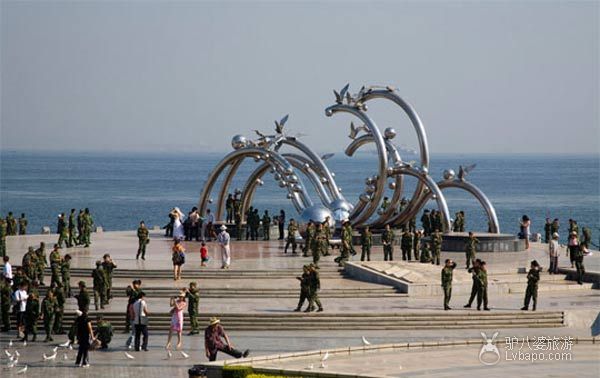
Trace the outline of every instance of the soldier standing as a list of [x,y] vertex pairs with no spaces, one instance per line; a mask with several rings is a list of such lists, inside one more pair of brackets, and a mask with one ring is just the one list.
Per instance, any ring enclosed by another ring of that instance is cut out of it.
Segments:
[[63,258],[61,262],[61,272],[63,288],[66,298],[70,298],[72,294],[71,292],[70,281],[70,266],[71,256],[67,253]]
[[393,261],[393,246],[395,235],[393,230],[391,230],[390,225],[386,223],[385,229],[381,237],[382,242],[383,246],[384,257],[384,261]]
[[475,299],[479,291],[479,287],[480,281],[478,277],[478,273],[481,260],[477,259],[473,261],[473,267],[468,269],[468,272],[472,274],[472,288],[470,296],[468,302],[464,307],[465,308],[471,308],[472,303]]
[[262,221],[263,240],[266,241],[270,240],[270,230],[271,218],[268,213],[268,210],[265,210],[261,221]]
[[84,213],[83,223],[84,243],[84,247],[87,248],[91,243],[91,231],[94,224],[93,218],[92,217],[88,208],[85,208]]
[[[465,232],[465,214],[463,210],[459,211],[460,217],[459,233],[460,232]],[[441,227],[440,228],[441,230]]]
[[61,249],[64,241],[65,247],[69,247],[69,237],[67,224],[65,220],[65,214],[63,213],[62,212],[58,219],[58,224],[57,231],[59,235],[59,238],[57,244]]
[[2,257],[6,256],[6,246],[7,226],[5,220],[0,218],[0,257]]
[[405,260],[411,261],[411,253],[413,245],[412,246],[413,240],[413,235],[409,230],[405,230],[401,238],[401,242],[402,260],[407,261]]
[[63,324],[64,306],[66,301],[63,286],[61,282],[57,282],[53,289],[55,300],[56,298],[55,318],[54,316],[53,333],[55,334],[64,334]]
[[323,308],[318,296],[318,292],[320,289],[320,280],[318,271],[316,266],[311,265],[309,269],[310,274],[309,277],[309,305],[305,312],[310,312],[315,310],[315,303],[318,308],[317,312],[322,312]]
[[278,217],[277,215],[277,221],[279,233],[279,240],[283,240],[284,238],[285,215],[285,211],[282,209],[281,209],[279,215]]
[[37,279],[38,266],[37,259],[37,255],[34,249],[30,246],[27,251],[24,255],[22,259],[22,265],[23,273],[31,280]]
[[14,217],[12,212],[9,212],[6,218],[7,228],[7,235],[12,236],[16,235],[17,233],[17,223]]
[[324,237],[325,241],[323,251],[323,256],[328,256],[329,254],[329,248],[331,236],[330,221],[330,217],[326,216],[325,220],[322,222]]
[[104,310],[104,306],[106,303],[106,276],[104,271],[102,267],[102,263],[99,259],[96,263],[96,268],[92,272],[93,283],[94,299],[95,309],[98,310],[99,308],[99,302],[100,304],[100,308]]
[[345,220],[342,225],[341,234],[341,239],[340,256],[333,260],[338,263],[339,266],[343,266],[343,263],[349,260],[352,249],[352,228],[350,222],[347,220]]
[[83,209],[80,209],[80,210],[77,217],[77,227],[78,233],[77,231],[78,236],[77,241],[77,245],[81,245],[84,243],[84,239],[85,237],[83,233],[84,227],[84,217],[85,217]]
[[18,221],[19,227],[19,235],[26,235],[27,231],[28,220],[26,218],[24,213],[22,213],[21,216]]
[[416,233],[416,215],[409,220],[409,228],[408,226],[409,231],[413,234]]
[[587,248],[589,248],[590,243],[591,245],[592,235],[591,230],[589,227],[585,226],[582,229],[583,239],[581,243],[581,246]]
[[477,273],[477,278],[479,282],[478,284],[477,301],[477,310],[479,311],[481,309],[481,305],[483,302],[484,310],[489,312],[488,303],[487,288],[488,284],[487,275],[487,267],[485,261],[481,261],[479,267],[480,267]]
[[310,288],[309,289],[310,272],[309,265],[303,265],[303,274],[297,278],[300,282],[300,296],[299,300],[298,305],[294,311],[297,312],[301,311],[301,309],[305,301],[309,298],[309,294]]
[[305,233],[306,237],[305,243],[303,249],[303,256],[306,257],[308,256],[308,252],[311,247],[312,243],[312,240],[314,236],[315,231],[315,227],[313,223],[312,219],[308,222]]
[[53,341],[52,334],[52,330],[54,323],[55,308],[57,307],[57,302],[54,296],[54,292],[51,290],[47,290],[46,296],[42,302],[41,311],[44,324],[44,328],[46,336],[45,342]]
[[11,297],[11,293],[10,280],[5,277],[0,277],[0,312],[2,323],[2,332],[9,332],[10,328],[10,313]]
[[226,201],[226,222],[228,223],[232,223],[233,221],[234,205],[234,201],[233,197],[231,193],[229,193],[227,198]]
[[454,221],[452,225],[452,231],[455,232],[459,232],[460,226],[460,213],[458,212],[456,212]]
[[188,312],[190,320],[191,330],[189,335],[199,334],[199,330],[198,317],[199,311],[198,309],[200,296],[198,288],[196,282],[190,282],[189,286],[186,290],[186,297],[188,301]]
[[118,267],[113,261],[109,253],[103,255],[102,267],[106,278],[105,282],[106,290],[106,303],[107,305],[112,298],[112,285],[113,271]]
[[69,232],[68,247],[72,247],[77,244],[76,229],[75,209],[71,209],[70,214],[68,220],[68,234]]
[[80,311],[87,314],[89,310],[90,300],[89,294],[87,290],[86,285],[84,281],[79,281],[78,286],[80,291],[79,292],[75,297],[77,300],[78,307],[79,311]]
[[235,196],[233,204],[234,218],[236,226],[237,233],[236,238],[238,240],[242,240],[242,224],[241,207],[240,200]]
[[432,227],[434,229],[442,230],[443,228],[442,219],[442,215],[440,211],[438,209],[435,213],[434,219]]
[[579,227],[576,221],[572,219],[569,219],[569,234],[573,234],[574,233],[579,239]]
[[62,260],[59,249],[59,245],[55,243],[54,248],[49,257],[51,270],[51,281],[50,285],[56,284],[61,282],[61,268]]
[[425,209],[421,219],[422,226],[424,230],[424,236],[429,236],[431,232],[431,220],[430,213],[428,209]]
[[466,260],[466,269],[469,269],[470,266],[472,261],[476,258],[476,252],[477,244],[479,243],[478,239],[474,236],[473,232],[469,232],[469,236],[465,244]]
[[367,226],[362,230],[360,239],[361,243],[361,261],[365,261],[365,259],[370,262],[370,256],[372,244],[372,234],[370,230],[369,226]]
[[551,233],[558,233],[560,225],[559,223],[559,219],[557,218],[555,218],[552,223],[551,228]]
[[552,231],[552,223],[550,220],[550,218],[546,218],[544,227],[545,237],[544,241],[545,243],[549,243],[551,239]]
[[323,239],[322,224],[320,223],[316,223],[316,230],[313,237],[311,239],[311,245],[310,249],[312,254],[313,264],[318,267],[319,260],[322,253],[321,251],[322,239]]
[[443,240],[442,235],[439,231],[439,229],[435,229],[435,230],[431,237],[433,249],[432,262],[432,264],[440,265],[440,258],[441,254],[442,242]]
[[98,340],[99,340],[101,344],[100,349],[107,349],[110,342],[111,342],[113,334],[113,328],[110,322],[104,319],[102,314],[100,314],[97,319],[96,332],[96,336]]
[[583,263],[584,257],[584,248],[586,248],[582,245],[579,245],[574,251],[574,257],[575,265],[577,272],[577,281],[580,286],[583,282],[583,278],[585,274],[585,268]]
[[420,257],[419,252],[421,248],[421,244],[422,232],[421,230],[417,230],[414,234],[413,241],[413,245],[414,257],[415,261],[419,261]]
[[251,240],[258,240],[258,230],[260,222],[260,216],[257,208],[255,208],[253,213],[252,216]]
[[444,310],[450,310],[449,303],[451,298],[452,286],[453,275],[453,271],[456,267],[456,263],[450,259],[446,259],[444,267],[441,272],[441,285],[443,289],[444,293]]
[[37,293],[31,293],[27,299],[25,317],[25,328],[24,332],[23,341],[27,341],[30,334],[33,336],[31,341],[35,342],[37,338],[37,322],[40,316],[40,309],[39,298]]
[[535,311],[536,309],[537,303],[538,283],[540,278],[539,271],[539,263],[535,260],[533,260],[530,265],[530,269],[527,275],[527,286],[525,296],[524,305],[520,310],[528,310],[529,306],[530,300],[533,300],[533,306],[532,310]]
[[251,237],[251,229],[252,219],[254,211],[253,210],[253,206],[250,206],[246,212],[245,214],[246,224],[246,232],[245,239],[246,241],[250,239]]
[[284,253],[287,253],[287,250],[290,244],[292,245],[292,253],[296,255],[296,249],[297,245],[296,240],[296,233],[298,230],[298,228],[294,219],[293,218],[289,221],[287,233],[288,231],[286,244],[284,249]]
[[142,260],[145,260],[146,246],[149,242],[149,231],[145,225],[144,221],[141,221],[140,224],[139,228],[137,230],[138,244],[138,248],[136,256],[136,260],[139,259],[140,255],[141,255]]
[[47,257],[45,251],[45,244],[44,242],[40,242],[40,247],[35,251],[37,258],[37,273],[36,275],[39,282],[41,286],[44,286],[44,270],[48,263],[47,261]]

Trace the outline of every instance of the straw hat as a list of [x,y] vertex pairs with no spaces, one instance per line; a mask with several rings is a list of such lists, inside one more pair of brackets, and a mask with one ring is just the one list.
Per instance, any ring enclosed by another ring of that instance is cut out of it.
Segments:
[[217,324],[221,323],[220,322],[220,318],[219,320],[217,317],[212,317],[211,319],[210,317],[209,323],[211,326]]
[[225,230],[228,228],[224,225],[221,225],[220,230],[224,231]]
[[559,234],[556,232],[555,231],[552,235],[553,238],[559,238]]

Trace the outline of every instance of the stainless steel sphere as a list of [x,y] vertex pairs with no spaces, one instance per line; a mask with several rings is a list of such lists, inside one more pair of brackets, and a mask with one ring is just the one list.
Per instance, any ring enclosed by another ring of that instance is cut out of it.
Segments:
[[295,192],[301,192],[302,190],[302,186],[296,183],[292,183],[294,184],[291,184],[291,189]]
[[389,140],[394,139],[397,134],[395,129],[391,127],[389,127],[384,130],[384,137]]
[[376,187],[375,185],[368,185],[365,190],[367,192],[365,193],[371,194],[375,192],[377,188]]
[[451,169],[446,169],[448,170],[444,170],[443,174],[443,178],[446,180],[450,180],[454,179],[455,175],[455,171]]
[[359,197],[359,200],[362,202],[366,202],[364,203],[371,201],[371,197],[370,195],[366,193],[362,193]]
[[298,183],[299,179],[298,178],[296,175],[291,175],[287,177],[287,181],[291,183]]
[[390,190],[395,190],[396,188],[396,182],[390,182],[389,181],[388,186]]
[[280,181],[281,179],[281,174],[277,173],[274,174],[274,178],[276,181]]
[[350,212],[353,208],[353,205],[347,201],[342,199],[338,199],[333,201],[332,201],[329,206],[334,211],[341,210]]
[[279,181],[279,184],[278,184],[280,188],[283,188],[287,186],[287,183],[286,182],[282,180],[283,181]]
[[236,150],[246,147],[248,143],[248,141],[246,137],[242,135],[238,134],[233,137],[231,141],[232,148]]
[[325,207],[321,205],[314,205],[303,210],[300,216],[301,223],[305,225],[310,219],[316,222],[321,222],[325,221],[326,217],[328,216],[333,220],[333,215],[331,211]]
[[261,179],[256,179],[256,183],[260,186],[263,186],[264,185],[264,181]]

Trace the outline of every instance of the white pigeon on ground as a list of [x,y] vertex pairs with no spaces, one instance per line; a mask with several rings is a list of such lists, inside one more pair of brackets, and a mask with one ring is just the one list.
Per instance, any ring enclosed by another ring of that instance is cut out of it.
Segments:
[[180,351],[181,354],[183,358],[187,359],[188,357],[189,359],[189,355],[183,351]]
[[13,342],[12,338],[9,342],[8,346],[11,347],[13,346]]
[[27,342],[25,339],[23,342],[23,347],[26,347],[27,346]]
[[18,363],[18,359],[14,359],[13,361],[12,357],[10,361],[7,365],[8,368],[13,368]]
[[326,361],[329,357],[329,353],[327,351],[324,356],[323,356],[321,360],[322,362]]
[[305,369],[309,370],[313,370],[314,368],[314,364],[311,364]]
[[129,359],[135,359],[135,357],[127,352],[124,352],[125,356]]
[[23,374],[27,371],[28,367],[26,364],[22,369],[17,371],[18,374]]
[[70,344],[70,340],[68,340],[64,343],[59,345],[61,347],[65,347],[65,348],[69,347],[71,343]]
[[53,348],[53,352],[57,352],[58,348],[58,346],[57,346]]
[[371,344],[363,335],[362,337],[362,341],[363,345],[367,346],[371,345]]
[[69,359],[67,353],[64,353],[63,356],[63,360],[68,360]]
[[326,364],[325,366],[324,362],[321,362],[320,367],[322,369],[326,368]]
[[11,357],[13,355],[6,349],[5,348],[4,352],[7,357]]
[[45,352],[43,355],[44,362],[45,361],[54,360],[56,358],[57,354],[57,352],[55,352],[55,353],[49,356],[46,356]]
[[73,350],[73,346],[70,344],[68,348],[70,349],[68,350]]
[[15,349],[14,354],[17,358],[20,357],[20,354],[18,350],[16,350]]
[[172,352],[169,350],[167,350],[167,359],[171,359],[172,357]]

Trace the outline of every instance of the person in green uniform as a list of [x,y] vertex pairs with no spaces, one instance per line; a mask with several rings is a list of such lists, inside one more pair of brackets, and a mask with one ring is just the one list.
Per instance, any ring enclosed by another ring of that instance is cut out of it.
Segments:
[[0,219],[0,257],[2,257],[6,256],[6,244],[7,228],[7,224],[4,219]]
[[[133,305],[138,299],[141,292],[141,280],[133,280],[131,285],[128,285],[126,289],[126,294],[128,298],[127,306],[125,314],[126,316],[125,329],[124,333],[130,333],[133,310]],[[133,339],[133,335],[131,335],[129,340],[128,347]]]
[[251,236],[251,228],[252,218],[254,210],[253,206],[249,206],[247,210],[244,215],[245,216],[246,224],[246,230],[245,241],[250,240]]
[[259,212],[257,208],[255,208],[253,213],[252,220],[252,230],[251,228],[252,236],[252,240],[258,240],[258,231],[260,224],[260,217]]
[[424,232],[424,236],[429,236],[431,232],[431,220],[430,213],[428,209],[425,209],[421,218],[421,221]]
[[582,285],[584,276],[585,274],[585,268],[583,263],[584,257],[584,246],[580,244],[574,248],[574,260],[577,273],[577,281],[579,285]]
[[45,244],[44,242],[40,242],[40,246],[39,247],[35,252],[37,256],[37,272],[36,277],[39,282],[41,286],[44,286],[44,270],[48,264],[47,258],[45,250]]
[[198,288],[196,282],[190,282],[189,286],[186,290],[186,298],[188,302],[188,313],[190,321],[191,329],[189,335],[194,335],[199,334],[200,329],[198,320],[199,308],[198,310],[200,296]]
[[288,224],[286,244],[284,248],[284,253],[287,253],[288,248],[291,243],[292,249],[292,254],[296,254],[297,243],[296,242],[296,234],[298,230],[298,226],[293,218],[291,218]]
[[389,224],[386,224],[385,229],[381,237],[383,247],[384,257],[384,261],[393,261],[393,245],[395,237],[394,231],[391,229]]
[[330,217],[326,216],[325,220],[322,222],[324,237],[325,241],[323,251],[323,256],[330,256],[329,249],[331,237],[331,228]]
[[51,270],[51,281],[50,285],[56,286],[57,283],[61,282],[61,273],[62,257],[61,257],[58,244],[54,244],[54,248],[49,257]]
[[29,336],[29,335],[33,335],[31,341],[35,342],[37,338],[37,323],[40,316],[40,307],[39,298],[38,294],[34,293],[30,293],[28,297],[26,305],[25,322],[25,328],[24,330],[23,341],[27,341]]
[[55,310],[57,306],[57,303],[53,290],[47,290],[46,296],[42,302],[41,309],[41,313],[44,325],[44,329],[46,334],[45,342],[53,341],[52,334],[54,323]]
[[12,212],[9,212],[6,218],[7,228],[7,234],[8,236],[12,236],[17,235],[17,223],[15,218],[14,217]]
[[64,308],[66,300],[65,297],[64,290],[63,286],[61,282],[57,282],[55,286],[50,288],[53,290],[56,301],[55,316],[54,318],[53,331],[54,334],[64,334],[63,324]]
[[25,283],[26,285],[30,284],[32,280],[27,277],[24,273],[22,267],[16,267],[15,274],[14,272],[12,283],[13,281],[12,288],[11,287],[12,291],[13,292],[21,287],[21,284]]
[[301,311],[301,309],[305,301],[305,300],[309,300],[309,296],[310,286],[309,288],[310,270],[309,265],[303,265],[303,274],[297,278],[300,282],[300,296],[298,304],[294,311],[297,312]]
[[459,232],[465,232],[465,223],[466,221],[465,216],[465,212],[461,210],[460,212],[459,210],[460,219]]
[[234,201],[233,197],[231,193],[229,193],[227,198],[226,201],[226,222],[228,223],[232,223],[233,221],[234,215],[233,217],[234,211]]
[[87,248],[91,243],[91,233],[94,223],[93,219],[89,210],[89,208],[85,208],[84,213],[83,223],[84,243],[84,247]]
[[389,197],[384,197],[381,206],[381,210],[384,211],[390,206],[390,202],[388,198]]
[[466,269],[469,269],[473,260],[475,260],[476,256],[476,251],[479,240],[474,236],[473,232],[469,232],[469,236],[465,243],[466,261]]
[[581,246],[586,248],[586,250],[590,246],[592,238],[592,233],[590,228],[586,226],[585,225],[582,229],[582,233],[583,237],[581,242]]
[[485,261],[481,261],[479,265],[479,269],[477,273],[477,278],[479,282],[478,286],[477,299],[477,311],[481,310],[481,306],[483,302],[483,307],[484,311],[489,311],[488,302],[487,288],[488,284],[487,275],[487,266]]
[[22,265],[23,273],[31,280],[37,279],[38,267],[37,259],[37,255],[34,249],[30,245],[27,252],[23,256],[22,261]]
[[413,235],[408,229],[403,232],[401,239],[401,242],[402,260],[407,261],[405,260],[411,261],[411,253],[413,245],[412,246],[413,240]]
[[105,274],[106,298],[106,304],[108,304],[113,297],[112,294],[112,285],[113,271],[118,267],[113,261],[109,253],[103,255],[102,267]]
[[92,272],[93,284],[94,300],[95,310],[98,310],[99,308],[104,309],[104,305],[106,304],[106,275],[102,267],[102,263],[99,259],[96,263],[96,268]]
[[68,220],[68,231],[69,237],[67,246],[70,248],[77,244],[76,225],[77,227],[76,220],[75,209],[71,209]]
[[95,333],[97,338],[101,344],[100,349],[107,349],[110,342],[111,342],[113,334],[113,328],[110,322],[104,319],[103,315],[101,314],[97,316],[96,331]]
[[432,235],[431,234],[432,248],[432,264],[440,265],[441,252],[443,237],[442,239],[442,235],[439,230],[440,229],[435,229]]
[[57,231],[59,235],[59,238],[57,243],[60,248],[64,247],[63,246],[63,241],[65,245],[65,247],[69,247],[69,241],[68,226],[65,218],[65,214],[61,213],[58,219],[58,224]]
[[322,223],[316,223],[316,227],[313,238],[311,236],[311,244],[310,248],[313,260],[313,264],[318,267],[318,264],[320,260],[322,243],[323,236]]
[[26,218],[24,213],[22,213],[20,218],[18,219],[19,231],[19,235],[26,235],[27,233],[27,229],[28,221]]
[[307,224],[305,234],[306,236],[303,248],[303,257],[307,257],[308,256],[308,252],[311,248],[316,227],[311,219]]
[[551,234],[556,233],[558,233],[560,227],[559,220],[558,218],[555,218],[552,223],[551,228]]
[[452,224],[452,231],[455,232],[459,232],[460,220],[460,213],[456,211],[454,221]]
[[545,235],[544,241],[545,243],[549,243],[551,239],[552,234],[551,229],[552,231],[552,223],[550,220],[550,218],[546,218],[545,221],[544,229]]
[[67,253],[63,258],[61,262],[61,273],[63,288],[66,298],[70,298],[72,296],[70,282],[70,269],[71,255]]
[[479,287],[480,281],[478,277],[478,274],[481,261],[479,258],[473,261],[472,267],[468,269],[468,272],[472,274],[472,287],[470,296],[468,302],[463,308],[470,308],[477,295],[479,291]]
[[456,267],[456,263],[450,259],[446,259],[444,268],[442,268],[441,275],[441,285],[443,289],[444,295],[444,310],[450,310],[449,304],[451,299],[452,285],[453,275],[453,271]]
[[262,222],[263,240],[266,241],[270,240],[270,232],[271,218],[269,215],[268,210],[265,210],[261,220]]
[[527,286],[525,294],[524,306],[520,309],[526,311],[528,310],[530,301],[533,300],[533,306],[532,310],[535,311],[537,306],[538,283],[540,279],[540,274],[539,270],[540,268],[539,263],[535,260],[533,260],[530,265],[530,269],[527,275]]
[[343,266],[345,262],[349,260],[352,249],[352,228],[350,222],[347,220],[345,220],[342,225],[341,234],[341,238],[340,255],[334,260],[339,266]]
[[320,281],[319,274],[317,270],[317,267],[311,264],[309,270],[310,273],[309,278],[309,305],[305,312],[310,312],[315,310],[315,303],[318,308],[316,312],[322,312],[323,308],[318,296],[318,292],[320,289]]
[[442,214],[441,213],[438,209],[435,213],[433,225],[432,229],[433,227],[434,231],[437,227],[438,230],[443,230]]
[[137,260],[141,256],[142,260],[145,260],[146,247],[149,242],[149,229],[145,226],[145,222],[142,220],[137,230],[138,244],[138,248],[136,258]]
[[420,261],[420,254],[419,254],[421,247],[422,232],[421,230],[417,230],[414,234],[413,239],[413,247],[414,257],[415,261]]
[[234,199],[234,204],[233,202],[234,210],[234,218],[236,226],[237,233],[236,238],[238,241],[242,241],[243,226],[242,222],[241,203],[237,196]]
[[361,261],[370,261],[370,256],[372,244],[372,234],[368,225],[362,230],[360,238],[361,246]]
[[87,314],[89,312],[90,298],[89,294],[87,290],[86,285],[84,281],[79,281],[78,285],[79,289],[79,293],[75,295],[75,299],[76,298],[79,311],[80,311]]
[[569,220],[569,234],[573,234],[574,233],[577,237],[579,240],[579,227],[576,220],[570,219]]
[[2,324],[1,332],[10,332],[10,317],[11,295],[12,291],[11,289],[10,280],[4,277],[0,277],[0,316]]
[[85,215],[83,209],[80,209],[80,210],[77,217],[77,232],[78,236],[77,241],[77,245],[81,245],[84,243],[84,239],[85,237],[83,233],[84,227],[84,219]]

